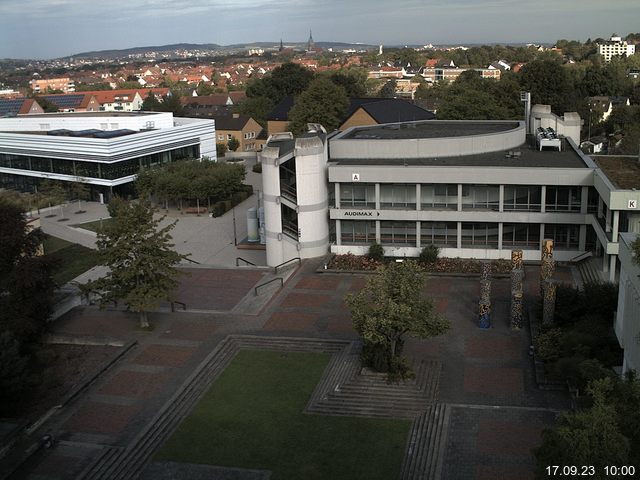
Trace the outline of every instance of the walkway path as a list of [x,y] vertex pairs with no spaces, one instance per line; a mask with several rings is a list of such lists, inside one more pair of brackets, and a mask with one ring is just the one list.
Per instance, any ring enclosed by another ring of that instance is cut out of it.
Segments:
[[[234,313],[249,297],[252,287],[263,279],[264,270],[213,270],[207,273],[211,278],[185,277],[182,289],[193,294],[190,303],[218,313],[161,312],[151,315],[153,332],[137,331],[135,317],[127,312],[86,307],[72,311],[55,324],[56,333],[79,336],[89,335],[138,341],[138,345],[85,392],[79,400],[49,420],[41,432],[53,432],[61,441],[58,447],[36,457],[16,478],[66,480],[91,471],[97,475],[99,465],[110,468],[118,463],[109,461],[131,451],[161,420],[158,413],[186,394],[190,399],[156,439],[165,438],[198,395],[188,385],[202,392],[220,369],[209,362],[229,344],[228,335],[250,335],[277,345],[281,337],[347,344],[357,340],[343,296],[361,289],[368,276],[315,273],[319,261],[305,262],[260,311],[253,315]],[[493,329],[480,331],[476,326],[479,283],[477,278],[436,277],[428,280],[425,290],[434,300],[437,308],[452,321],[452,331],[437,339],[407,341],[405,351],[414,365],[424,365],[425,379],[424,413],[414,418],[402,479],[432,478],[453,479],[532,479],[533,461],[530,451],[539,441],[541,430],[552,422],[557,411],[567,407],[567,400],[562,394],[538,390],[534,384],[527,329],[515,333],[507,328],[508,280],[493,280]],[[355,396],[368,389],[376,395],[386,395],[376,384],[350,381],[342,382],[339,388],[346,396],[343,386],[356,385]],[[527,268],[526,289],[532,295],[537,285],[537,269]],[[156,447],[150,447],[134,462],[139,469]],[[316,396],[320,404],[329,391],[320,384]],[[208,291],[196,292],[195,287],[203,281],[211,286]],[[229,290],[225,295],[214,293],[223,286]],[[325,377],[325,387],[335,377]],[[346,364],[347,380],[352,377]],[[366,394],[360,401],[368,402]]]

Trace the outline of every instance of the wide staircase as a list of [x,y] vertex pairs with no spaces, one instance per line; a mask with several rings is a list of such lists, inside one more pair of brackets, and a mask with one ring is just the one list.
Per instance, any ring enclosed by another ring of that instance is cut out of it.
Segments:
[[591,257],[583,260],[577,263],[577,268],[580,275],[584,284],[591,283],[600,283],[604,280],[602,276],[600,267],[602,259],[598,257]]

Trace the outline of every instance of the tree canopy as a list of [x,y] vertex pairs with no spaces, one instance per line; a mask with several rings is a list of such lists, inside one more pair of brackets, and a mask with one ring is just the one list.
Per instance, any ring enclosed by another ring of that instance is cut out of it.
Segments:
[[346,302],[351,311],[354,328],[363,338],[366,352],[368,346],[380,349],[385,357],[387,372],[403,374],[406,367],[400,357],[404,335],[420,338],[428,338],[445,333],[450,327],[448,320],[438,314],[431,300],[424,298],[423,290],[426,278],[425,272],[416,262],[407,260],[401,263],[390,263],[382,266],[375,276],[371,277],[361,291],[354,295],[347,295]]
[[319,77],[312,81],[309,86],[296,100],[294,105],[289,114],[290,123],[289,126],[290,130],[297,134],[305,132],[307,123],[320,123],[329,131],[336,129],[344,118],[349,104],[349,101],[345,89],[337,85],[327,78]]
[[177,286],[180,273],[175,266],[185,257],[173,251],[170,233],[176,222],[160,227],[162,219],[154,219],[152,206],[145,199],[135,203],[128,203],[116,197],[109,203],[109,211],[113,219],[98,232],[97,245],[101,263],[109,268],[108,273],[103,277],[81,286],[84,292],[96,296],[101,307],[113,302],[122,301],[133,311],[138,313],[141,327],[149,327],[147,313],[155,309],[162,300],[171,301],[173,292]]
[[269,99],[274,105],[278,103],[285,97],[291,95],[297,95],[303,92],[307,88],[314,77],[314,73],[303,66],[293,63],[285,63],[271,71],[270,75],[265,76],[264,78],[251,81],[247,87],[246,93],[249,98],[264,97]]

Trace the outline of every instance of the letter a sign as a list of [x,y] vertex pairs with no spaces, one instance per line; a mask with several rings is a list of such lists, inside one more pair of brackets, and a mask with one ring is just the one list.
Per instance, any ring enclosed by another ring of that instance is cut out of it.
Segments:
[[352,181],[354,182],[358,182],[360,181],[360,177],[359,173],[352,173]]

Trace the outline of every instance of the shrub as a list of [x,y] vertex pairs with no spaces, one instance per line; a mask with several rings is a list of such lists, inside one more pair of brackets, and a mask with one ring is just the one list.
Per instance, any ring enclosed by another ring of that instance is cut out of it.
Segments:
[[213,204],[211,208],[211,212],[215,218],[223,215],[227,210],[225,208],[225,202],[223,201],[218,201]]
[[422,263],[429,264],[435,263],[437,261],[440,251],[439,247],[433,244],[424,247],[421,252],[418,260]]
[[249,197],[246,191],[235,192],[231,197],[231,201],[233,206],[235,206],[239,204]]
[[369,248],[368,257],[373,260],[378,261],[382,261],[384,257],[384,251],[383,246],[377,243],[373,243]]
[[259,162],[252,166],[252,171],[256,173],[262,173],[262,164]]
[[367,256],[361,256],[348,253],[350,254],[337,255],[333,257],[329,263],[329,269],[346,270],[361,270],[370,271],[375,270],[380,266],[380,262],[372,259]]
[[538,335],[535,341],[537,354],[545,361],[551,361],[556,359],[562,354],[561,350],[562,330],[555,328]]

